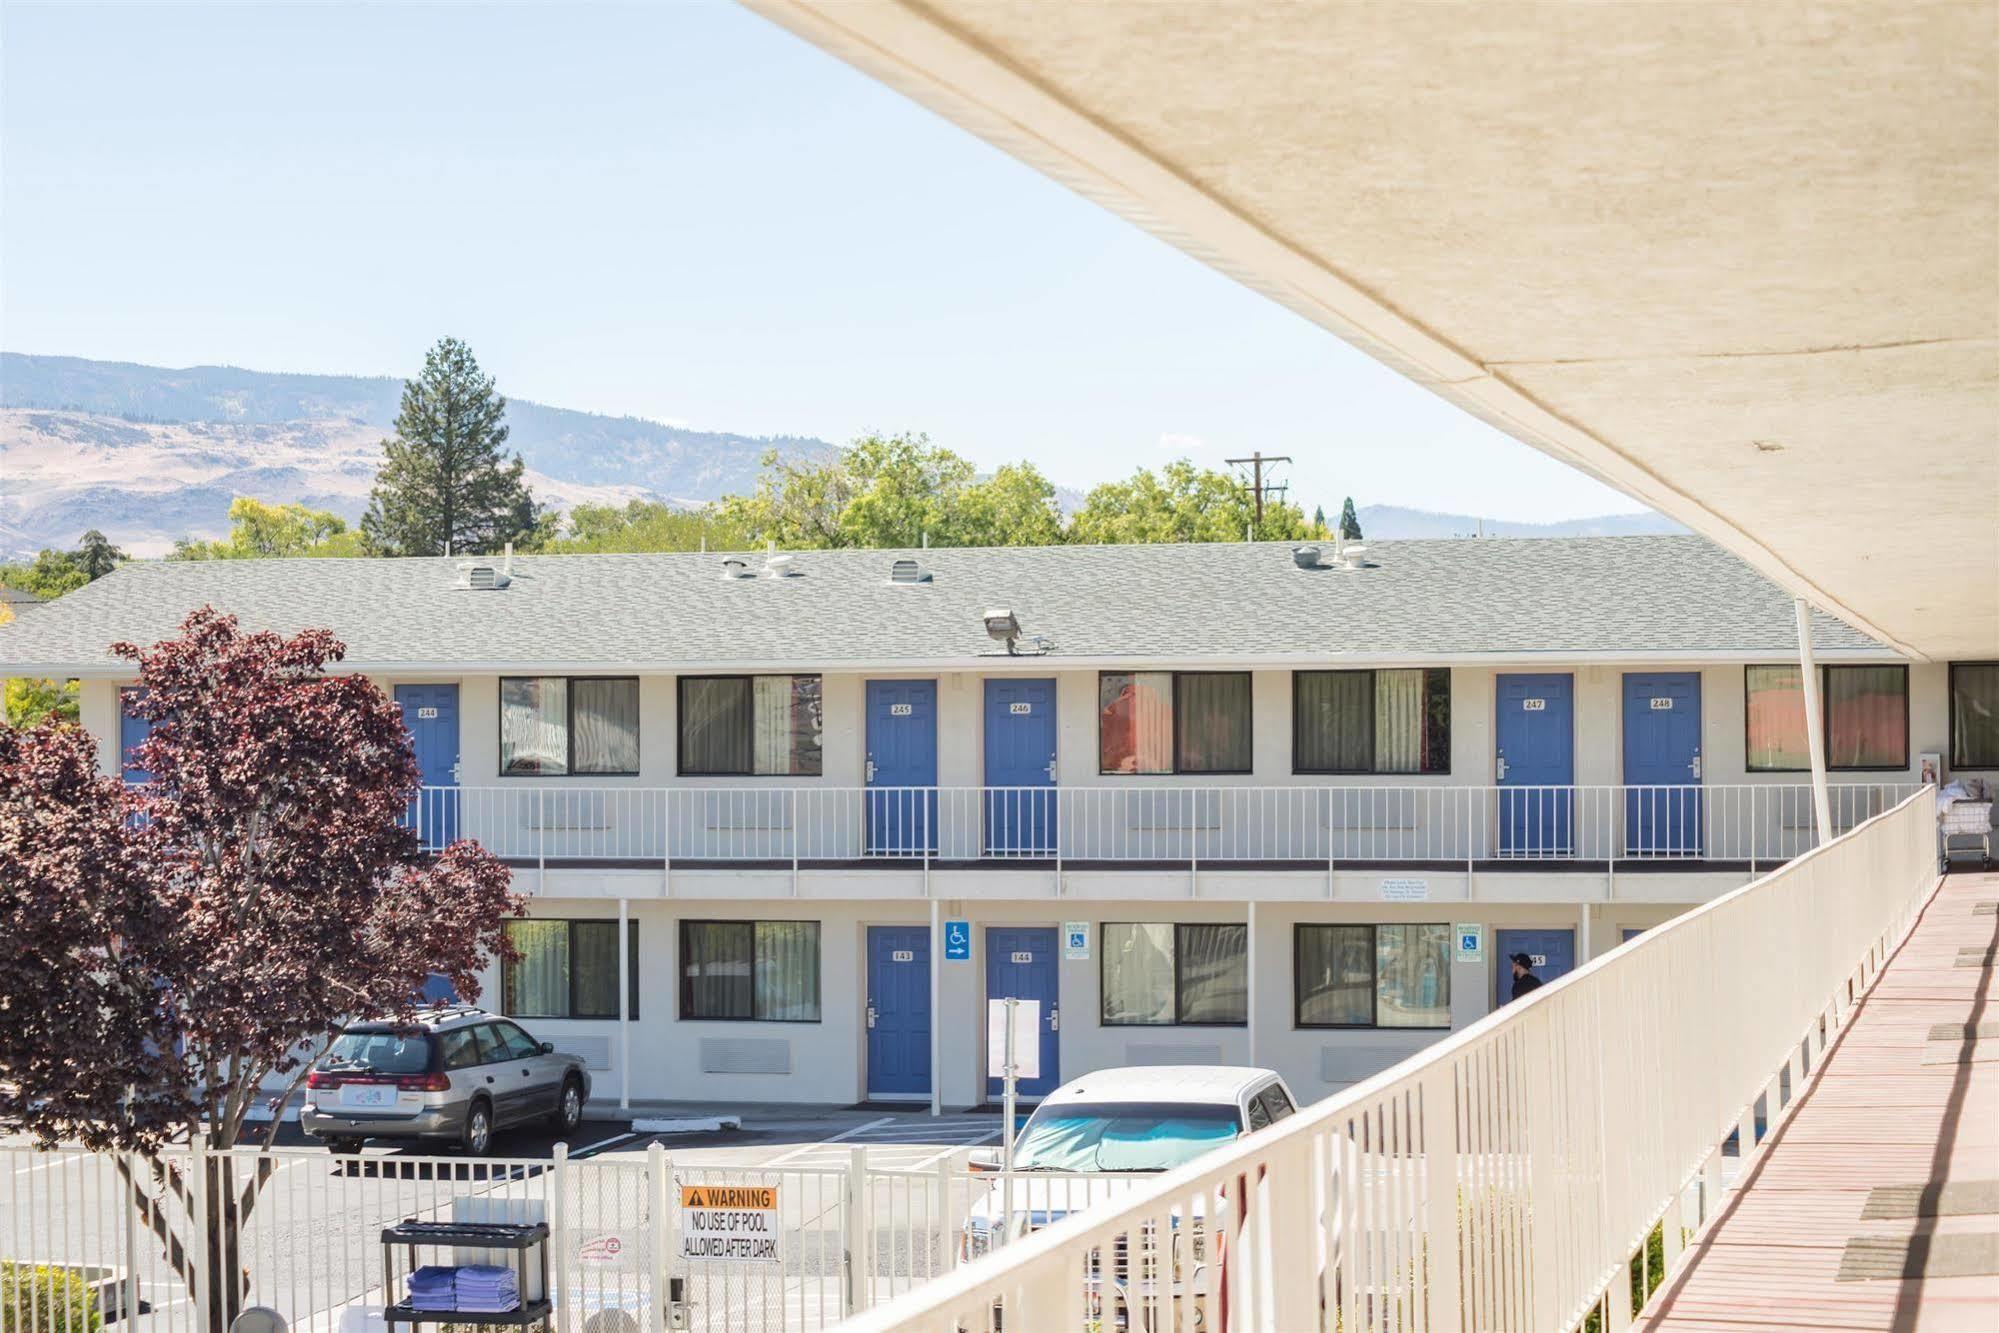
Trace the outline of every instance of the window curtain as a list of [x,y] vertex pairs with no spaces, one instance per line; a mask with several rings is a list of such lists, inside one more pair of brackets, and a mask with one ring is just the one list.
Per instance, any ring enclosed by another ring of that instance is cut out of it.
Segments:
[[755,923],[755,980],[753,1005],[755,1018],[776,1021],[820,1021],[820,927],[818,922],[784,921],[762,921]]
[[1371,926],[1302,925],[1297,927],[1296,946],[1297,1023],[1302,1026],[1366,1026],[1373,1023],[1374,996],[1373,975],[1375,945]]
[[750,922],[683,922],[681,934],[683,982],[682,1018],[699,1019],[745,1019],[753,1017],[752,976],[754,965],[754,932]]
[[1107,773],[1143,774],[1172,772],[1173,678],[1170,672],[1106,673],[1100,676],[1100,771]]
[[1424,672],[1419,669],[1378,670],[1374,675],[1374,771],[1381,773],[1415,773],[1422,771],[1424,754]]
[[814,674],[778,678],[788,685],[789,738],[783,765],[772,771],[798,776],[817,776],[821,775],[823,728],[822,678]]
[[518,961],[507,964],[503,976],[503,1011],[510,1015],[530,1017],[568,1017],[570,1009],[569,923],[562,921],[518,920],[505,923],[507,936],[521,956]]
[[1150,1024],[1167,1025],[1174,1023],[1174,926],[1163,923],[1106,923],[1104,927],[1101,1011],[1102,1022],[1108,1025]]
[[1451,930],[1447,925],[1411,924],[1376,926],[1376,986],[1375,1023],[1384,1028],[1403,1027],[1436,1028],[1450,1026],[1450,966]]
[[1188,673],[1177,676],[1177,771],[1183,773],[1223,773],[1248,772],[1251,767],[1251,681],[1247,673]]
[[680,685],[680,767],[683,774],[712,775],[745,775],[754,771],[752,766],[751,687],[747,678],[684,678]]
[[1907,766],[1906,670],[1899,666],[1834,666],[1826,668],[1827,767],[1854,768],[1903,768]]
[[1801,671],[1798,666],[1750,666],[1745,669],[1746,692],[1747,768],[1752,771],[1805,769],[1810,767]]
[[1966,663],[1953,665],[1950,672],[1951,700],[1951,763],[1954,768],[1984,769],[1999,768],[1999,663]]
[[[617,925],[616,921],[581,921],[572,923],[571,946],[571,963],[574,975],[574,1017],[617,1017],[619,1010],[617,987],[618,980]],[[635,943],[636,922],[627,924]],[[633,1006],[632,1018],[638,1017]]]
[[629,775],[639,771],[639,692],[636,680],[603,680],[584,679],[572,681],[575,772]]
[[561,678],[503,678],[501,682],[501,772],[512,775],[564,775],[567,771],[569,746],[567,681]]
[[1180,925],[1176,944],[1180,987],[1178,1021],[1182,1023],[1245,1024],[1247,1016],[1247,926],[1242,924]]
[[1345,671],[1337,672],[1302,672],[1297,675],[1296,696],[1297,717],[1294,766],[1302,772],[1363,772],[1372,771],[1373,718],[1374,697],[1368,672]]

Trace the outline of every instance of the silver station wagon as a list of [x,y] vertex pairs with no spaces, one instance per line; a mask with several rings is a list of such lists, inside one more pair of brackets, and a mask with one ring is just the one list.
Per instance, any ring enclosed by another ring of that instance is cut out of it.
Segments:
[[300,1127],[336,1152],[356,1152],[364,1139],[383,1138],[452,1141],[474,1155],[487,1153],[495,1130],[542,1122],[564,1135],[576,1129],[589,1094],[589,1076],[581,1057],[557,1052],[551,1043],[537,1041],[513,1021],[467,1006],[420,1010],[410,1022],[362,1021],[347,1026],[309,1071]]

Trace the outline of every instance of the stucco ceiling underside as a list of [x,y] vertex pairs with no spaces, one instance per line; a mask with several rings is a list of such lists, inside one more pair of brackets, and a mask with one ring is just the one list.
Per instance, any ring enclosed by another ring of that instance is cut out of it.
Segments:
[[752,6],[1045,171],[1287,305],[1511,433],[1678,517],[1823,606],[1912,652],[1937,658],[1999,655],[1999,5],[1728,5],[1043,3],[1033,0],[750,0]]

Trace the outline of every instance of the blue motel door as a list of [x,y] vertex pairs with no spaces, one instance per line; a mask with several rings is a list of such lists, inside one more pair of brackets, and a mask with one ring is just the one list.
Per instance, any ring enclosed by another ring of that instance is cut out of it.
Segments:
[[1701,737],[1702,733],[1700,678],[1697,673],[1630,673],[1623,677],[1623,773],[1626,786],[1624,850],[1630,855],[1695,857],[1702,849]]
[[396,685],[394,694],[413,742],[423,788],[413,800],[404,821],[417,830],[424,850],[439,850],[457,839],[459,820],[459,690],[456,684]]
[[1057,849],[1056,736],[1056,682],[1052,679],[989,679],[985,682],[984,715],[985,836],[988,853],[1011,856],[1054,856]]
[[[1018,1079],[1016,1086],[1018,1096],[1039,1098],[1059,1087],[1059,995],[1057,955],[1058,933],[1054,927],[1007,928],[989,926],[985,929],[987,1000],[1010,998],[1036,1001],[1039,1006],[1039,1072],[1036,1077]],[[1003,1095],[1003,1080],[989,1076],[987,1084],[988,1097],[996,1101]]]
[[931,1087],[930,932],[926,926],[877,926],[868,928],[867,1090],[870,1097],[927,1097]]
[[935,680],[869,680],[866,684],[866,849],[869,855],[904,855],[934,853],[937,848],[937,688]]
[[1573,677],[1567,674],[1502,674],[1496,677],[1496,778],[1498,785],[1499,854],[1508,857],[1569,857],[1574,855]]

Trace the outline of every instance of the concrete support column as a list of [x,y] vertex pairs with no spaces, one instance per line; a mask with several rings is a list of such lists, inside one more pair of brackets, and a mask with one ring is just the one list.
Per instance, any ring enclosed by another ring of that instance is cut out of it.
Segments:
[[618,901],[618,983],[619,1047],[618,1063],[619,1075],[619,1109],[622,1116],[630,1111],[630,1024],[629,1003],[630,987],[629,964],[629,900],[621,896]]
[[1823,845],[1834,837],[1831,819],[1824,747],[1823,701],[1813,651],[1810,605],[1803,598],[1795,599],[1796,620],[1818,845]]
[[933,897],[930,901],[929,968],[930,1045],[931,1072],[930,1083],[930,1112],[933,1117],[942,1116],[941,1088],[943,1075],[942,1054],[941,978],[943,954],[940,902]]

